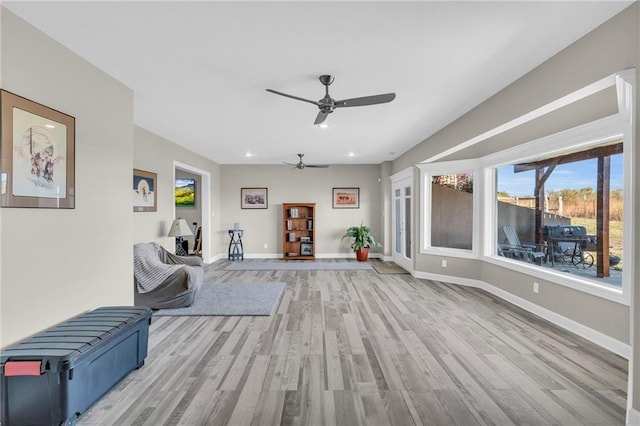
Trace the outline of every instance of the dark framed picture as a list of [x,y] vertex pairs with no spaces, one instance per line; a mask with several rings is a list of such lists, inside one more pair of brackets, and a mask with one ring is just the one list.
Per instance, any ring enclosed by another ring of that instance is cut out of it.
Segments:
[[268,188],[241,188],[241,209],[268,209]]
[[333,209],[354,208],[359,208],[359,188],[333,188]]
[[75,208],[75,118],[71,116],[3,90],[0,92],[1,138],[1,196],[0,206],[5,207],[52,208]]
[[196,180],[193,178],[175,178],[175,187],[174,191],[175,197],[175,207],[191,207],[195,206],[195,190]]
[[137,169],[133,169],[133,212],[153,212],[157,211],[157,174],[152,172],[145,171]]

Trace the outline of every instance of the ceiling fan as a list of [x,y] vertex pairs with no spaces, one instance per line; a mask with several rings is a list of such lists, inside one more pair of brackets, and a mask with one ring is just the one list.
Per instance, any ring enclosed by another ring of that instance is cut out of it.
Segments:
[[395,99],[395,93],[391,93],[355,98],[340,100],[335,100],[329,96],[329,86],[334,80],[334,76],[328,75],[322,75],[318,78],[325,87],[325,96],[321,99],[317,101],[310,100],[270,89],[266,89],[266,91],[276,94],[316,105],[320,110],[313,124],[318,125],[324,122],[329,114],[333,112],[335,108],[362,106],[372,105],[390,102]]
[[302,158],[305,155],[301,153],[298,153],[299,161],[297,164],[285,162],[283,163],[294,167],[301,170],[305,168],[305,167],[314,168],[326,168],[330,166],[328,165],[307,164],[303,163]]

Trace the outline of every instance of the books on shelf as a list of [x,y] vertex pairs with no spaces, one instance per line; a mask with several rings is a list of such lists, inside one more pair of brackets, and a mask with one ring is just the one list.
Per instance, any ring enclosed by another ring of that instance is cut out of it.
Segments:
[[296,236],[295,232],[292,232],[288,233],[288,241],[291,242],[295,242],[296,240]]
[[291,220],[287,220],[286,222],[287,230],[292,230],[292,222]]
[[297,208],[290,208],[289,211],[289,217],[294,218],[298,218],[299,216],[299,209]]

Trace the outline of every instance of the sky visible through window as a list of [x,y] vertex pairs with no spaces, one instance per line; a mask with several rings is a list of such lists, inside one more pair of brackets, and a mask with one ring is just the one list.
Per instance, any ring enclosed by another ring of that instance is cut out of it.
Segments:
[[[591,159],[557,166],[545,184],[545,191],[568,189],[581,189],[589,186],[595,191],[597,187],[597,159]],[[498,168],[498,192],[505,192],[514,197],[524,197],[533,196],[535,177],[535,170],[518,173],[513,173],[513,165]],[[614,190],[623,188],[623,154],[611,155],[610,189]]]

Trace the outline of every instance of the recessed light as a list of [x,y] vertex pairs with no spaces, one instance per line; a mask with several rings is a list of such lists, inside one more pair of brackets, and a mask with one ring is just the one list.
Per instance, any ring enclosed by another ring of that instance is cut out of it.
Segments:
[[324,129],[328,128],[328,124],[325,122],[322,123],[316,126],[323,129]]
[[349,152],[348,155],[350,157],[354,157],[355,156],[354,152]]
[[250,152],[248,152],[244,155],[247,157],[251,157],[254,155]]

